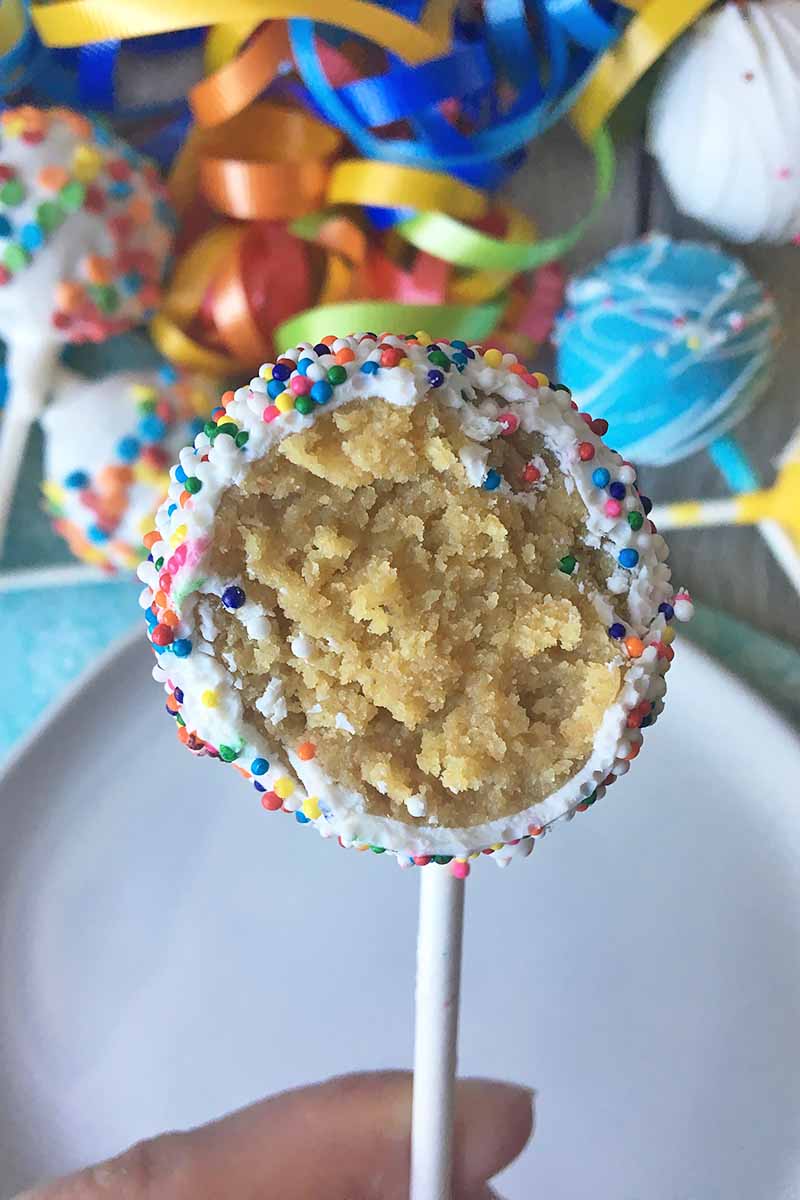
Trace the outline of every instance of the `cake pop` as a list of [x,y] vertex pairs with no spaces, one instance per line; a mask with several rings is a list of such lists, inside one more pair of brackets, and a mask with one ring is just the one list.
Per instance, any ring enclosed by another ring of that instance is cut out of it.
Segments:
[[565,308],[555,330],[559,374],[570,381],[577,402],[608,421],[611,444],[645,464],[664,465],[708,446],[742,419],[765,392],[772,376],[780,320],[774,303],[743,263],[716,246],[654,234],[615,249],[590,270],[568,282]]
[[225,394],[214,419],[179,457],[140,572],[149,636],[180,738],[192,751],[234,764],[269,811],[284,809],[345,845],[395,854],[402,865],[448,862],[462,878],[481,851],[503,863],[530,850],[534,839],[555,821],[591,805],[639,753],[643,732],[661,711],[676,613],[664,542],[648,518],[650,502],[637,491],[635,469],[601,441],[607,423],[578,411],[569,391],[497,350],[431,339],[423,332],[415,336],[363,335],[302,344],[262,367],[249,386]]
[[167,493],[170,466],[182,447],[192,442],[214,405],[215,385],[204,377],[180,375],[170,366],[157,370],[115,373],[94,382],[61,370],[57,373],[53,400],[43,412],[45,495],[57,532],[63,536],[76,556],[87,563],[112,571],[134,571],[142,558],[143,536],[151,529],[155,513]]
[[66,343],[99,341],[147,320],[157,304],[173,237],[174,218],[156,168],[99,123],[70,110],[21,107],[0,113],[0,335],[6,341],[9,398],[4,412],[0,445],[0,543],[30,423],[43,406],[61,347]]
[[669,55],[650,107],[648,143],[677,206],[682,212],[707,224],[729,240],[744,243],[758,241],[783,243],[800,238],[800,172],[797,161],[797,147],[800,142],[800,4],[795,0],[760,0],[754,3],[726,3],[700,20]]

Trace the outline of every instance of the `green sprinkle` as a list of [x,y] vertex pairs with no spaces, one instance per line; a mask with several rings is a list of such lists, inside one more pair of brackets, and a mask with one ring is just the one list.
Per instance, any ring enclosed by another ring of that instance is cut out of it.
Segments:
[[434,855],[432,861],[435,863],[441,865],[445,865],[449,864],[452,860],[453,856],[451,855]]
[[107,314],[112,313],[119,307],[119,296],[116,288],[112,285],[89,285],[87,291],[100,311]]
[[30,261],[30,255],[23,247],[17,243],[9,243],[6,247],[3,254],[3,260],[6,267],[13,273],[23,269]]
[[298,396],[295,402],[295,408],[303,415],[307,415],[313,411],[315,407],[314,401],[308,396]]
[[142,400],[137,403],[137,410],[143,415],[152,414],[155,410],[158,402],[154,399],[149,399],[147,400]]
[[567,575],[571,575],[574,571],[577,565],[577,559],[572,555],[564,555],[559,561],[558,565],[560,570]]
[[63,207],[69,212],[75,212],[83,206],[86,195],[86,189],[84,185],[77,180],[71,180],[61,188],[59,192],[59,198]]
[[331,385],[336,386],[346,381],[347,377],[346,369],[341,365],[335,365],[327,370],[327,380]]
[[429,353],[428,358],[429,362],[446,370],[450,368],[451,364],[451,360],[442,350],[434,350]]
[[216,426],[216,431],[218,435],[226,434],[234,438],[239,431],[237,426],[230,422],[226,422]]
[[25,190],[23,185],[19,179],[14,178],[7,181],[0,189],[0,200],[4,204],[10,206],[15,206],[21,203],[25,196]]
[[185,726],[186,722],[185,721],[180,715],[181,714],[176,714],[176,722],[181,726]]
[[66,215],[63,209],[58,203],[51,201],[45,201],[38,205],[36,211],[36,218],[38,223],[46,233],[52,232],[62,224]]
[[204,426],[204,433],[213,441],[219,431],[215,422],[211,421],[207,421]]
[[156,560],[154,565],[156,570],[160,571],[163,566],[164,562],[164,557],[162,556]]
[[224,761],[229,763],[234,761],[239,755],[239,751],[230,746],[224,745],[220,745],[218,748],[220,758]]
[[377,854],[381,854],[385,853],[385,848],[373,845],[370,845],[370,849],[373,853]]
[[202,481],[197,477],[192,476],[187,478],[184,483],[185,490],[192,494],[197,494],[202,488]]
[[235,436],[235,442],[238,448],[243,448],[249,440],[249,432],[242,430]]
[[636,511],[631,511],[627,518],[629,526],[635,531],[641,529],[644,522],[644,518],[642,514]]

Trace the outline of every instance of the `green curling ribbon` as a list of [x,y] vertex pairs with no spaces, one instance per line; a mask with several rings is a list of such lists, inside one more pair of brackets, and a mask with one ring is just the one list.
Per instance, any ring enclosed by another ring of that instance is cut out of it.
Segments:
[[311,309],[292,317],[274,330],[273,338],[276,346],[293,346],[305,341],[315,343],[322,337],[336,330],[341,334],[361,330],[408,332],[424,329],[433,339],[442,338],[479,342],[497,328],[507,303],[488,303],[480,306],[407,304],[365,300],[330,304]]
[[615,175],[615,157],[612,139],[605,127],[600,127],[590,144],[595,158],[595,197],[589,213],[566,233],[542,240],[527,242],[510,241],[494,238],[442,213],[422,213],[395,226],[396,231],[414,247],[460,267],[519,272],[538,268],[563,255],[579,241],[595,218],[611,192]]

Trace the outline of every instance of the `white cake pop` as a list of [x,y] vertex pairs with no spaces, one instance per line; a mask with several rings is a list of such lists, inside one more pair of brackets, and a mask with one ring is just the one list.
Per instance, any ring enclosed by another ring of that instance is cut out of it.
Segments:
[[168,491],[170,465],[183,446],[190,444],[213,407],[219,390],[203,376],[178,375],[171,366],[156,370],[116,373],[94,382],[60,370],[54,389],[54,399],[43,412],[45,496],[57,531],[65,538],[76,557],[110,571],[134,571],[142,557],[144,535],[152,526],[155,512]]
[[161,282],[173,239],[174,218],[156,168],[100,124],[70,110],[25,107],[5,110],[0,116],[0,336],[7,342],[8,402],[4,413],[0,443],[0,542],[31,420],[38,414],[46,398],[60,350],[65,343],[96,342],[146,321],[159,301]]
[[699,21],[669,56],[651,105],[649,127],[649,148],[657,160],[677,207],[688,216],[701,220],[734,242],[788,242],[800,237],[800,165],[797,148],[800,143],[800,2],[796,0],[760,0],[756,4],[729,3]]

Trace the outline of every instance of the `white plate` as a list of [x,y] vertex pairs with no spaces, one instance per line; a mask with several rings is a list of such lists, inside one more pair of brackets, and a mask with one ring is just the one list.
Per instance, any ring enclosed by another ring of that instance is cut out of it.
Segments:
[[[196,1123],[271,1091],[340,1071],[410,1063],[417,871],[399,871],[388,858],[342,851],[285,815],[264,813],[254,791],[227,769],[192,757],[177,742],[150,674],[150,653],[137,643],[106,665],[15,763],[0,786],[0,1193],[7,1196],[40,1174],[66,1170],[161,1129]],[[462,1071],[525,1080],[540,1089],[536,1144],[502,1180],[508,1197],[565,1200],[777,1200],[800,1195],[800,818],[796,801],[800,745],[764,703],[684,644],[670,678],[670,703],[640,763],[597,807],[543,841],[529,860],[502,872],[480,861],[469,880],[461,1053]]]

